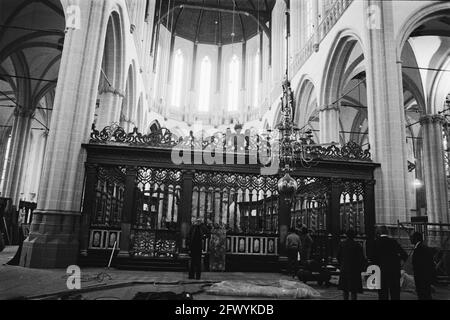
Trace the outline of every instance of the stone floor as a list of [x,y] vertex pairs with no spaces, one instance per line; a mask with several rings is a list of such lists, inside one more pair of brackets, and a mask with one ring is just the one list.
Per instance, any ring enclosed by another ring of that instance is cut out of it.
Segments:
[[[188,292],[192,294],[195,300],[251,300],[253,297],[230,297],[210,295],[204,292],[204,288],[214,283],[226,280],[231,281],[256,280],[268,282],[281,279],[288,280],[293,280],[287,276],[274,273],[203,273],[201,281],[189,280],[186,273],[176,272],[161,272],[129,271],[95,268],[82,270],[81,279],[82,290],[75,292],[81,295],[82,299],[93,300],[130,300],[139,292],[158,292],[169,291],[177,293]],[[58,299],[69,292],[73,295],[74,291],[68,291],[66,283],[67,279],[66,271],[61,269],[47,270],[30,269],[5,265],[13,256],[17,247],[7,247],[0,255],[0,300],[19,299]],[[327,288],[319,287],[311,282],[312,287],[321,293],[321,300],[341,300],[341,292],[334,286]],[[450,286],[437,288],[433,298],[441,300],[450,300]],[[367,290],[358,297],[362,300],[377,300],[377,293]],[[402,300],[415,300],[416,296],[414,292],[402,292]]]

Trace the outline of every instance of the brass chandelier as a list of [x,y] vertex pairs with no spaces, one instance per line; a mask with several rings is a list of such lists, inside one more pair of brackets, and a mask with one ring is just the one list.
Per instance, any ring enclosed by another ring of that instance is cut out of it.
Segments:
[[285,79],[282,84],[283,92],[281,100],[281,104],[282,121],[277,127],[279,134],[279,162],[282,168],[284,175],[278,182],[278,190],[280,195],[288,202],[298,189],[298,184],[296,180],[291,177],[290,172],[292,172],[295,165],[300,165],[304,167],[311,167],[315,161],[314,143],[312,139],[313,135],[311,130],[304,130],[300,129],[295,125],[294,120],[295,100],[289,79],[289,50],[290,28],[290,1],[286,0],[286,70]]

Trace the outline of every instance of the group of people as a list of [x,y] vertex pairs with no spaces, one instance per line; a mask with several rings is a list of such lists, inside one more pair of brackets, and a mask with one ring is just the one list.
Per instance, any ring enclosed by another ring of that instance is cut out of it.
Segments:
[[[388,229],[385,227],[381,227],[374,246],[374,259],[373,264],[379,266],[381,273],[381,287],[378,293],[380,300],[400,300],[400,285],[402,262],[404,263],[408,260],[409,256],[396,240],[388,236]],[[358,294],[363,292],[361,273],[367,270],[368,264],[363,252],[361,245],[354,240],[356,235],[354,230],[348,230],[346,233],[346,239],[340,243],[337,257],[340,265],[340,276],[338,288],[343,291],[343,295],[345,300],[351,299],[356,300]],[[433,257],[428,247],[424,243],[422,233],[415,232],[411,237],[412,244],[414,245],[414,250],[412,254],[412,264],[414,272],[414,277],[417,295],[419,300],[432,300],[431,287],[434,280],[434,266]]]
[[[379,266],[381,273],[381,287],[378,292],[379,300],[400,300],[400,285],[402,262],[404,263],[408,260],[409,256],[396,240],[388,236],[388,229],[384,226],[379,228],[378,235],[374,245],[373,264]],[[356,300],[359,293],[363,293],[362,274],[368,267],[368,262],[365,256],[361,245],[355,240],[356,232],[351,229],[346,232],[346,239],[340,242],[337,257],[340,267],[340,274],[338,287],[343,293],[344,300]],[[412,254],[412,264],[417,295],[419,300],[432,300],[431,286],[435,279],[435,270],[432,253],[424,243],[423,234],[416,232],[411,237],[411,241],[414,246]],[[298,229],[292,228],[286,238],[286,248],[288,259],[288,271],[291,276],[296,277],[299,267],[299,263],[305,264],[310,261],[313,241],[306,226]],[[208,230],[201,219],[197,219],[190,230],[188,245],[191,259],[189,271],[189,279],[200,279],[201,275],[202,240],[207,237]]]

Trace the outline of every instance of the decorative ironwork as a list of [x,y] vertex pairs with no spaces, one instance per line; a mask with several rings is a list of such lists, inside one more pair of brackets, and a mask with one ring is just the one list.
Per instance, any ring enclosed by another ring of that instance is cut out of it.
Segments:
[[140,167],[137,171],[136,178],[135,201],[135,207],[136,217],[133,226],[132,255],[140,257],[158,257],[173,258],[178,252],[177,240],[178,220],[178,214],[180,203],[182,172],[178,170],[163,169],[159,168]]
[[178,252],[177,241],[177,234],[172,232],[156,231],[157,230],[149,231],[135,230],[133,236],[132,243],[132,247],[130,251],[131,255],[135,257],[146,257],[169,258],[174,258]]
[[349,229],[354,229],[358,235],[365,235],[365,231],[364,212],[365,211],[364,204],[364,183],[357,181],[342,181],[342,191],[341,195],[340,208],[341,230],[343,232]]
[[178,145],[169,129],[162,128],[156,132],[152,132],[146,135],[140,133],[136,127],[135,127],[131,133],[127,133],[124,128],[115,123],[110,126],[105,127],[103,130],[99,131],[96,129],[95,124],[92,125],[92,129],[90,143],[119,143],[133,145],[144,145],[152,147],[170,148]]
[[330,193],[331,179],[327,178],[300,177],[302,178],[296,178],[298,188],[292,210],[291,226],[298,229],[304,226],[315,234],[326,229],[326,217],[328,213],[328,208]]
[[126,169],[123,167],[118,167],[115,166],[111,167],[98,167],[97,181],[95,190],[96,194],[93,214],[91,218],[91,226],[100,227],[120,227],[122,215],[125,187],[125,179]]
[[193,183],[192,206],[192,216],[213,224],[224,225],[228,231],[240,234],[247,233],[268,233],[272,234],[277,233],[278,209],[277,177],[246,174],[240,174],[217,172],[199,171],[194,174]]
[[[276,154],[277,132],[269,132],[263,135],[251,134],[249,130],[243,133],[238,129],[233,134],[230,129],[225,133],[218,133],[210,137],[202,138],[196,138],[192,133],[187,137],[176,138],[168,128],[161,128],[153,132],[146,135],[139,132],[135,127],[131,133],[126,133],[125,130],[116,124],[112,124],[99,132],[93,124],[91,135],[90,144],[97,144],[121,145],[167,149],[178,148],[185,150],[231,153],[241,153],[251,155],[263,155],[269,159],[273,156],[279,156]],[[371,161],[370,144],[364,149],[356,143],[352,141],[341,147],[334,145],[324,146],[315,144],[308,132],[301,134],[296,130],[292,134],[292,141],[301,141],[301,149],[298,144],[290,143],[287,147],[291,149],[292,161],[295,164],[302,162],[306,159],[313,161],[326,160],[349,161]]]

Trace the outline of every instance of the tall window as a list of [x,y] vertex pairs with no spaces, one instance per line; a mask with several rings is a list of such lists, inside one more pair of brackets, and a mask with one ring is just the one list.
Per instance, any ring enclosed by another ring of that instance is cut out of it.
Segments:
[[211,82],[211,63],[209,57],[205,56],[201,64],[200,80],[199,103],[199,111],[208,111],[209,109],[210,100]]
[[184,72],[183,71],[183,67],[184,61],[183,54],[181,50],[177,50],[175,56],[173,70],[172,69],[173,77],[172,102],[172,105],[176,107],[180,107],[181,100],[182,82]]
[[231,60],[229,67],[228,98],[228,111],[236,111],[238,107],[239,93],[239,83],[240,65],[239,60],[235,54]]
[[259,49],[255,56],[254,63],[254,89],[253,104],[256,108],[257,107],[259,103],[259,99],[260,71],[260,61],[261,57]]

